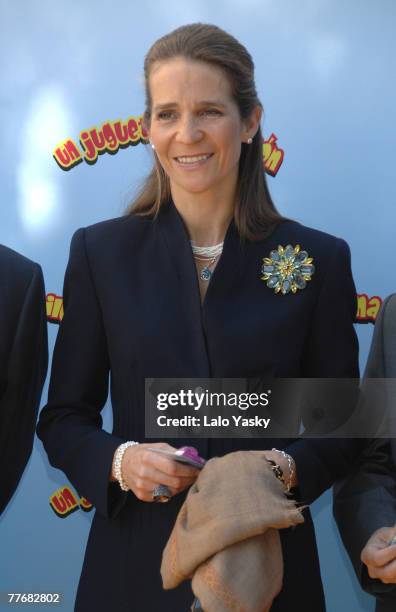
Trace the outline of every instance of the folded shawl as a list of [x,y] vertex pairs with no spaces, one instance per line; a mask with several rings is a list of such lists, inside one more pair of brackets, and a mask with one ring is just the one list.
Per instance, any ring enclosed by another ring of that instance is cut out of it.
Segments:
[[205,612],[268,612],[274,599],[281,589],[283,578],[283,562],[281,544],[278,530],[296,525],[304,522],[303,516],[293,500],[286,497],[282,483],[275,476],[265,456],[265,451],[239,451],[209,460],[188,493],[163,553],[161,572],[164,589],[174,588],[187,579],[192,579],[192,588]]

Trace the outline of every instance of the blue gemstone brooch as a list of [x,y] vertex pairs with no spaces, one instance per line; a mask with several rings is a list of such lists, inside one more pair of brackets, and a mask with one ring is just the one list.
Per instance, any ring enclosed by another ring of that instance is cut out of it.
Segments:
[[293,246],[289,245],[285,247],[279,245],[277,249],[270,252],[269,258],[263,258],[263,265],[261,269],[262,276],[261,280],[266,281],[267,286],[272,289],[277,293],[281,292],[284,295],[291,292],[294,293],[305,288],[308,280],[310,281],[315,271],[313,260],[306,251],[300,249],[300,245]]

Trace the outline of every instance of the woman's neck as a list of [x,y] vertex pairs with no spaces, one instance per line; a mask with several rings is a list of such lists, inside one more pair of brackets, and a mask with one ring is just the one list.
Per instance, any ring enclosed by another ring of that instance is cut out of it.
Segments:
[[229,225],[234,213],[234,203],[231,201],[219,201],[219,199],[214,197],[210,197],[206,194],[180,194],[176,191],[172,189],[172,195],[173,201],[186,226],[190,239],[199,246],[212,246],[223,242]]

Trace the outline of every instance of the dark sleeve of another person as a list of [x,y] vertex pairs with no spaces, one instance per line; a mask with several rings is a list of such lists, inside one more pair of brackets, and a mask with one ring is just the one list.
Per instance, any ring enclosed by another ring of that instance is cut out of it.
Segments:
[[46,319],[44,282],[41,267],[16,253],[2,247],[0,267],[0,365],[1,369],[0,382],[0,463],[1,467],[0,506],[1,515],[16,489],[31,454],[36,421],[42,390],[46,375],[48,362],[47,327]]
[[[396,522],[396,469],[392,460],[392,449],[388,439],[378,439],[368,443],[359,463],[350,473],[347,478],[337,483],[334,489],[334,515],[344,544],[362,587],[370,593],[377,596],[391,592],[396,595],[395,585],[388,585],[369,577],[366,566],[360,560],[361,552],[371,535],[379,528],[393,526]],[[390,374],[387,369],[385,345],[393,340],[385,334],[385,313],[390,317],[390,297],[385,302],[378,316],[365,372],[365,378],[384,378]]]

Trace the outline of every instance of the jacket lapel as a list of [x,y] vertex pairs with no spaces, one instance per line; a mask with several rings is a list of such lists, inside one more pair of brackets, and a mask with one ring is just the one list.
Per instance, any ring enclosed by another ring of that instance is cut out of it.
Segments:
[[167,292],[171,300],[177,302],[177,307],[171,308],[169,314],[173,318],[176,311],[180,316],[179,320],[170,322],[170,325],[177,325],[179,333],[183,335],[183,341],[186,351],[186,366],[189,365],[184,376],[210,377],[210,367],[203,324],[198,281],[196,270],[188,235],[185,225],[174,204],[171,200],[168,205],[162,207],[156,222],[159,231],[163,255],[170,259],[171,278],[165,280],[170,284]]
[[[229,296],[230,300],[242,272],[246,257],[246,246],[241,241],[233,219],[230,223],[225,236],[222,255],[219,259],[209,283],[204,301],[201,307],[199,287],[196,269],[188,234],[183,221],[174,204],[171,200],[168,205],[162,208],[157,221],[168,255],[171,259],[174,272],[175,298],[183,302],[183,315],[186,327],[192,335],[191,355],[193,363],[197,365],[197,376],[212,377],[215,368],[210,359],[210,345],[216,330],[210,325],[211,315],[220,301],[224,303],[224,296]],[[223,316],[228,316],[224,310]]]

